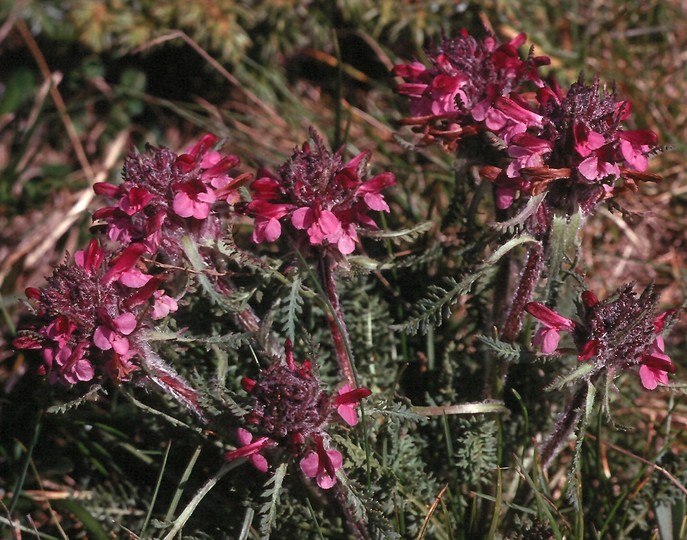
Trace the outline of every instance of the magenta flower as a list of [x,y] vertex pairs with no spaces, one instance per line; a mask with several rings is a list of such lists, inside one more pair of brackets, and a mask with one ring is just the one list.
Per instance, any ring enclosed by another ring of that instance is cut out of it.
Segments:
[[372,210],[389,212],[389,207],[380,191],[395,184],[395,176],[389,172],[383,172],[366,181],[369,152],[363,152],[346,163],[342,161],[343,147],[334,155],[327,150],[321,137],[311,128],[312,147],[307,141],[300,149],[296,149],[290,160],[281,167],[278,176],[266,173],[251,184],[253,199],[247,206],[247,212],[254,217],[253,241],[257,243],[275,241],[282,235],[284,222],[291,225],[295,236],[313,246],[321,246],[343,255],[354,252],[360,227],[376,229],[376,223],[367,213]]
[[136,266],[144,248],[141,244],[132,244],[115,256],[109,255],[101,248],[96,240],[92,240],[86,249],[76,252],[73,263],[58,266],[43,289],[27,288],[27,295],[36,305],[36,320],[33,327],[22,330],[13,345],[18,348],[41,349],[44,363],[40,371],[49,376],[51,382],[61,381],[66,384],[91,381],[96,375],[97,370],[119,382],[126,380],[139,368],[134,360],[138,352],[132,338],[141,327],[141,322],[151,309],[151,300],[155,294],[164,299],[164,293],[158,290],[160,280],[142,272]]
[[370,390],[366,388],[352,388],[350,384],[346,384],[338,391],[338,395],[334,399],[334,403],[337,408],[337,412],[342,419],[350,426],[355,426],[358,422],[358,418],[356,409],[360,401],[371,394]]
[[321,489],[330,489],[336,482],[336,471],[342,467],[343,457],[339,450],[331,449],[326,450],[322,447],[318,447],[317,450],[308,452],[300,461],[300,467],[305,476],[311,478],[315,478],[318,485]]
[[124,244],[139,243],[151,254],[161,248],[167,254],[179,254],[179,239],[187,233],[199,237],[213,234],[218,230],[211,211],[219,200],[232,204],[239,201],[238,188],[249,179],[245,174],[232,179],[228,172],[239,164],[239,158],[233,155],[223,156],[212,148],[218,140],[214,135],[206,135],[184,154],[178,155],[165,148],[150,148],[146,154],[131,153],[125,161],[123,182],[118,186],[105,182],[97,183],[94,187],[96,193],[118,200],[115,205],[99,209],[94,214],[94,219],[103,221],[109,238]]
[[579,208],[587,215],[600,203],[624,189],[636,189],[636,180],[655,181],[660,178],[645,172],[648,165],[648,153],[656,146],[657,136],[649,130],[624,130],[621,124],[629,115],[629,103],[617,99],[616,94],[600,87],[598,80],[587,86],[581,77],[566,93],[556,85],[541,88],[538,95],[541,123],[530,122],[526,132],[516,133],[509,141],[508,154],[513,160],[506,169],[497,174],[491,168],[483,170],[485,178],[495,181],[499,190],[506,190],[511,186],[525,196],[547,193],[545,204],[550,208],[563,210],[572,214]]
[[453,148],[461,137],[474,134],[484,127],[507,139],[526,130],[529,125],[541,125],[541,117],[524,105],[518,95],[524,82],[529,81],[538,87],[543,84],[538,71],[539,67],[551,61],[546,57],[535,57],[521,58],[517,50],[526,40],[526,34],[520,34],[508,43],[500,45],[494,36],[488,36],[480,42],[463,30],[453,40],[443,36],[439,45],[426,53],[432,65],[427,67],[418,62],[396,65],[393,70],[394,75],[402,77],[406,82],[399,84],[397,88],[398,93],[409,97],[411,117],[403,121],[422,132],[426,141],[441,140]]
[[153,307],[150,315],[151,319],[156,320],[162,319],[171,313],[178,311],[178,304],[175,299],[167,295],[161,290],[156,290],[153,294]]
[[69,345],[65,345],[57,349],[47,348],[43,350],[43,357],[46,365],[51,375],[50,379],[52,383],[56,382],[59,374],[64,382],[71,384],[90,381],[94,376],[94,370],[92,364],[84,356],[84,351],[89,344],[86,342],[80,342],[75,346],[73,351]]
[[543,354],[551,354],[557,349],[560,339],[559,331],[565,331],[572,332],[575,328],[574,322],[560,315],[544,305],[537,302],[531,302],[526,305],[525,310],[540,321],[542,325],[536,333],[533,339],[533,344],[539,347]]
[[264,450],[276,446],[276,443],[267,437],[263,437],[253,440],[253,436],[250,432],[243,428],[237,428],[237,437],[241,446],[235,450],[225,453],[225,460],[230,461],[243,457],[247,457],[253,466],[258,470],[262,472],[267,472],[268,468],[268,463],[266,459],[261,453]]
[[641,382],[646,389],[654,389],[660,384],[668,384],[668,373],[675,373],[676,369],[669,356],[665,354],[665,347],[662,335],[666,320],[674,315],[675,309],[654,315],[658,297],[648,288],[638,299],[632,289],[632,284],[626,284],[607,300],[601,301],[590,291],[583,292],[578,313],[580,321],[571,321],[537,302],[528,303],[525,309],[542,323],[543,327],[538,330],[532,342],[546,355],[556,351],[560,337],[558,332],[567,331],[571,333],[578,352],[578,361],[594,361],[596,373],[605,368],[611,375],[637,365]]
[[338,414],[348,425],[355,425],[357,421],[356,407],[362,399],[371,394],[367,388],[351,389],[345,385],[335,397],[324,389],[311,362],[298,363],[294,360],[291,343],[287,339],[285,360],[263,369],[257,379],[244,378],[241,382],[243,388],[253,399],[252,409],[245,418],[247,423],[253,426],[257,433],[256,438],[245,430],[238,432],[241,447],[224,455],[226,460],[249,456],[261,456],[252,461],[257,468],[267,468],[261,459],[263,451],[278,446],[289,450],[289,455],[299,458],[301,469],[306,476],[314,478],[322,489],[329,489],[336,481],[336,471],[341,468],[342,456],[337,450],[330,448],[330,437],[328,430]]
[[647,353],[642,356],[639,372],[641,383],[646,389],[653,390],[659,385],[668,385],[668,373],[676,373],[676,368],[669,356],[665,354],[665,344],[662,336],[657,336]]

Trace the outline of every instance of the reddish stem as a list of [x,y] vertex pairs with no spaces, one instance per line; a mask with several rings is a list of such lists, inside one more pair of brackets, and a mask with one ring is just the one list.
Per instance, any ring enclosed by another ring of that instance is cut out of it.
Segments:
[[346,344],[348,337],[334,277],[334,269],[332,257],[325,253],[318,266],[319,277],[332,309],[332,313],[327,313],[327,319],[342,377],[354,388],[357,386],[352,363]]
[[509,343],[515,341],[520,331],[525,312],[524,309],[526,304],[531,301],[534,290],[539,280],[541,274],[543,258],[543,249],[540,244],[536,244],[529,248],[525,265],[522,272],[520,280],[514,293],[513,298],[509,312],[501,332],[501,340]]

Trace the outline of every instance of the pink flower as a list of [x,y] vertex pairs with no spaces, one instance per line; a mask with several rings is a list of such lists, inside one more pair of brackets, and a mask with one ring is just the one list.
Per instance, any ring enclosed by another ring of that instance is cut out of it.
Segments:
[[543,118],[542,116],[530,110],[522,100],[517,99],[517,94],[510,97],[504,97],[500,96],[495,99],[492,105],[484,112],[484,116],[479,115],[476,119],[484,122],[487,128],[493,132],[507,143],[511,141],[516,135],[524,133],[529,127],[541,127]]
[[515,178],[519,176],[519,173],[522,168],[540,167],[544,165],[545,158],[553,150],[553,145],[550,141],[539,138],[529,133],[523,133],[513,137],[508,148],[508,155],[514,159],[507,168],[506,172],[508,177]]
[[659,298],[648,287],[638,299],[632,289],[632,284],[626,284],[603,302],[588,290],[582,294],[578,312],[580,322],[574,322],[535,302],[528,304],[525,309],[545,325],[535,338],[543,353],[548,354],[556,349],[559,339],[558,332],[562,330],[571,332],[578,351],[578,361],[593,361],[595,372],[605,369],[612,374],[638,365],[641,383],[646,389],[653,390],[660,384],[668,384],[668,374],[675,373],[676,369],[666,352],[662,333],[667,319],[674,314],[674,309],[655,316],[655,307]]
[[159,312],[166,303],[170,310],[173,306],[159,288],[162,278],[150,276],[137,268],[144,246],[139,243],[130,245],[115,255],[106,253],[95,239],[86,248],[76,252],[73,262],[58,266],[43,289],[27,288],[27,296],[37,305],[34,325],[20,331],[20,337],[13,343],[16,348],[41,349],[44,362],[40,372],[49,375],[51,382],[59,381],[70,384],[92,380],[99,371],[119,382],[126,379],[137,367],[138,352],[134,340],[142,319],[148,315],[151,300],[160,303],[160,307],[153,306],[153,313]]
[[164,318],[170,313],[176,312],[178,309],[178,305],[175,299],[167,295],[161,290],[156,290],[153,295],[154,300],[153,307],[151,314],[151,318],[154,320],[158,320]]
[[237,428],[237,437],[241,446],[235,450],[225,453],[224,460],[231,461],[243,457],[248,457],[248,459],[256,469],[264,473],[268,471],[268,463],[266,459],[261,453],[264,450],[276,446],[276,443],[267,437],[263,437],[253,440],[253,436],[250,432],[243,428]]
[[74,331],[78,328],[77,325],[70,321],[67,317],[61,315],[57,317],[43,329],[43,333],[49,338],[57,343],[58,347],[63,348],[69,341]]
[[[288,449],[290,455],[300,457],[300,465],[304,475],[315,479],[322,489],[329,489],[336,482],[336,471],[342,467],[342,454],[336,450],[328,448],[331,440],[329,432],[330,424],[335,415],[339,415],[347,424],[353,426],[358,421],[355,409],[361,400],[371,394],[368,388],[351,389],[349,385],[343,386],[335,397],[326,391],[318,377],[316,367],[309,361],[298,362],[294,358],[292,344],[288,339],[285,344],[285,359],[264,368],[256,379],[245,377],[241,380],[241,386],[253,398],[252,409],[244,418],[257,431],[257,439],[243,428],[238,433],[242,447],[225,455],[226,459],[258,455],[268,445],[278,445]],[[259,456],[255,465],[266,468],[266,463]]]
[[654,390],[659,384],[664,385],[668,385],[668,373],[676,373],[676,368],[669,356],[665,354],[665,347],[663,337],[659,335],[652,344],[648,352],[642,358],[639,370],[639,374],[642,385],[649,390]]
[[632,131],[619,131],[618,135],[620,139],[620,147],[621,153],[628,167],[641,172],[645,171],[648,167],[648,160],[647,155],[650,150],[656,146],[657,142],[657,135],[653,132],[649,130],[636,130]]
[[105,312],[101,311],[100,315],[102,319],[106,321],[106,324],[98,326],[95,331],[93,337],[93,342],[99,348],[104,351],[112,349],[117,353],[121,355],[129,352],[129,342],[126,337],[134,331],[137,325],[137,321],[135,315],[129,312],[124,313],[113,319]]
[[321,489],[330,489],[336,482],[336,471],[342,467],[343,457],[341,453],[334,449],[325,450],[320,448],[316,451],[310,451],[300,462],[300,467],[305,476],[311,478],[315,478],[318,485]]
[[533,339],[533,344],[539,347],[543,354],[551,354],[557,349],[560,338],[559,331],[568,331],[572,332],[575,328],[575,323],[569,319],[564,317],[542,304],[537,302],[531,302],[526,305],[525,310],[540,321],[543,326],[538,330]]
[[337,412],[342,419],[350,426],[355,426],[358,422],[358,418],[356,409],[360,401],[364,398],[369,396],[372,392],[367,388],[358,388],[352,389],[351,385],[346,384],[338,391],[338,395],[335,397],[334,402],[337,408]]
[[395,176],[387,171],[365,181],[369,152],[363,152],[346,163],[341,162],[342,149],[334,155],[325,148],[322,138],[311,129],[312,146],[307,142],[292,155],[291,159],[280,168],[279,175],[264,175],[253,182],[251,188],[253,199],[247,206],[247,212],[254,217],[253,242],[276,241],[282,235],[284,222],[289,223],[296,238],[313,246],[321,246],[346,256],[354,251],[359,228],[376,228],[375,221],[366,214],[370,211],[389,211],[389,207],[380,191],[395,184]]
[[211,206],[216,200],[214,190],[200,182],[186,182],[176,187],[177,191],[173,200],[172,207],[175,213],[180,216],[186,218],[194,218],[198,220],[204,220],[209,216]]
[[201,226],[206,222],[216,220],[212,212],[219,200],[231,203],[239,202],[238,188],[248,180],[248,176],[230,177],[229,171],[240,164],[239,158],[233,155],[224,156],[212,148],[218,140],[214,135],[206,135],[185,153],[178,155],[165,148],[150,148],[146,154],[129,153],[124,166],[124,181],[118,186],[104,182],[95,184],[94,190],[98,194],[119,200],[114,205],[97,210],[92,217],[104,221],[109,238],[124,244],[135,242],[144,245],[147,252],[154,253],[161,247],[167,255],[180,255],[179,240],[185,233],[198,237],[210,234],[218,228],[210,226]]
[[525,34],[520,34],[508,43],[499,44],[493,36],[488,36],[480,42],[463,30],[452,39],[443,36],[438,46],[426,52],[432,66],[426,67],[418,62],[398,65],[393,68],[394,75],[402,77],[405,81],[397,86],[398,93],[409,98],[412,117],[403,121],[423,133],[424,141],[442,140],[450,147],[454,147],[458,140],[467,134],[473,134],[484,127],[495,130],[500,136],[509,139],[517,133],[522,133],[528,124],[537,122],[535,113],[519,111],[520,106],[498,101],[510,96],[512,102],[524,82],[528,81],[539,87],[543,84],[538,71],[538,67],[549,63],[549,58],[531,56],[525,59],[520,58],[518,49],[526,40]]
[[68,345],[58,349],[56,353],[54,349],[44,349],[44,356],[46,363],[49,367],[55,367],[51,372],[51,382],[55,383],[58,378],[58,374],[66,383],[73,384],[90,381],[94,375],[93,365],[83,356],[87,343],[81,342],[72,350]]

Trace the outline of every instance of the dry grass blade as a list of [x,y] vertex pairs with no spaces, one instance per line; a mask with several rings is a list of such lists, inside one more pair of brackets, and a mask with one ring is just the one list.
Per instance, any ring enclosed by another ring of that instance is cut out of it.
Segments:
[[116,166],[128,140],[129,132],[126,130],[119,133],[109,148],[104,161],[102,167],[92,179],[92,183],[77,194],[75,201],[67,211],[50,215],[47,221],[24,238],[20,244],[0,263],[0,285],[2,283],[17,262],[26,257],[23,266],[25,270],[32,268],[46,256],[53,248],[56,242],[82,216],[95,196],[92,186],[93,183],[105,180],[112,169]]

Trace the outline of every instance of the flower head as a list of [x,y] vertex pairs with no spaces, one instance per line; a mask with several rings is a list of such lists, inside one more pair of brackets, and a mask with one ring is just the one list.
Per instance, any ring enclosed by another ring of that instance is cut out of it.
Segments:
[[556,351],[559,338],[558,332],[563,331],[571,333],[578,352],[578,360],[583,361],[594,361],[597,370],[606,369],[611,375],[633,366],[639,366],[640,379],[645,388],[654,389],[659,384],[667,384],[667,374],[677,370],[666,353],[662,334],[666,319],[675,312],[669,311],[656,315],[655,308],[659,298],[649,287],[639,297],[633,292],[633,284],[626,284],[610,297],[601,302],[590,290],[583,293],[578,310],[579,322],[568,319],[537,302],[530,302],[525,309],[543,324],[532,341],[546,355]]
[[520,57],[518,49],[526,40],[526,34],[520,34],[507,43],[501,45],[495,37],[490,35],[479,42],[464,29],[455,37],[450,39],[443,35],[438,46],[426,52],[432,66],[427,67],[418,62],[397,65],[392,72],[406,81],[397,87],[398,93],[409,97],[411,117],[404,122],[415,126],[423,132],[426,141],[439,139],[453,147],[462,136],[473,134],[484,127],[507,139],[517,133],[524,132],[529,125],[541,125],[541,117],[522,104],[518,93],[524,81],[531,81],[536,86],[542,86],[542,81],[537,68],[550,62],[547,57],[534,57],[531,53],[525,60]]
[[168,149],[151,147],[144,155],[132,151],[124,162],[123,183],[116,185],[104,182],[94,185],[96,193],[116,199],[116,205],[96,210],[93,219],[104,220],[109,238],[124,244],[141,243],[148,253],[155,253],[160,247],[168,254],[174,255],[179,252],[179,240],[185,233],[203,236],[211,234],[216,228],[211,212],[214,205],[221,200],[233,203],[238,201],[238,187],[247,180],[246,174],[232,179],[228,172],[239,164],[239,158],[233,155],[223,156],[212,148],[218,140],[212,135],[207,135],[185,153],[178,155]]
[[657,136],[649,130],[625,130],[621,123],[629,117],[629,102],[618,100],[615,92],[600,86],[598,78],[591,84],[586,84],[582,76],[566,93],[556,85],[542,87],[538,93],[539,104],[538,113],[543,120],[538,125],[530,123],[527,130],[511,136],[507,151],[513,162],[497,176],[492,170],[485,170],[485,177],[495,181],[500,190],[512,187],[528,195],[546,194],[545,205],[572,214],[579,209],[587,215],[601,202],[612,197],[623,189],[636,189],[636,180],[659,180],[657,176],[646,173],[648,163],[647,154],[656,146]]
[[43,289],[29,288],[26,295],[36,304],[36,321],[32,328],[23,329],[21,336],[14,341],[14,347],[41,349],[43,358],[42,372],[49,374],[51,382],[60,381],[67,384],[90,381],[95,377],[97,369],[118,382],[128,379],[131,373],[138,369],[135,362],[137,352],[134,337],[148,311],[159,302],[165,303],[171,312],[175,302],[159,289],[160,279],[144,273],[135,267],[145,248],[140,244],[132,244],[115,255],[107,254],[93,239],[86,249],[75,253],[73,263],[66,263],[57,267]]
[[[263,450],[278,446],[288,449],[293,456],[300,458],[300,467],[305,475],[315,479],[321,488],[327,489],[335,483],[335,474],[342,464],[342,456],[337,450],[330,448],[329,426],[339,415],[348,425],[355,425],[357,421],[356,407],[360,400],[369,395],[370,391],[365,388],[351,389],[345,385],[335,397],[323,388],[313,365],[307,360],[301,363],[294,361],[291,343],[287,339],[285,360],[273,364],[262,370],[257,379],[244,378],[241,384],[253,399],[252,409],[246,417],[246,422],[255,428],[257,439],[244,429],[238,433],[242,447],[224,455],[229,460],[240,457],[262,455]],[[258,462],[251,458],[254,465],[263,468],[262,459],[256,458]]]
[[374,220],[366,214],[371,210],[388,212],[389,208],[381,192],[384,188],[395,185],[395,177],[391,172],[385,172],[366,180],[369,152],[363,152],[346,163],[342,159],[343,148],[333,155],[327,150],[321,137],[311,128],[312,145],[307,142],[295,150],[290,160],[281,167],[278,175],[266,174],[251,183],[253,199],[247,206],[248,213],[255,217],[253,240],[257,243],[276,240],[281,236],[284,222],[290,224],[298,236],[313,246],[323,246],[346,256],[354,251],[360,227],[377,228]]

